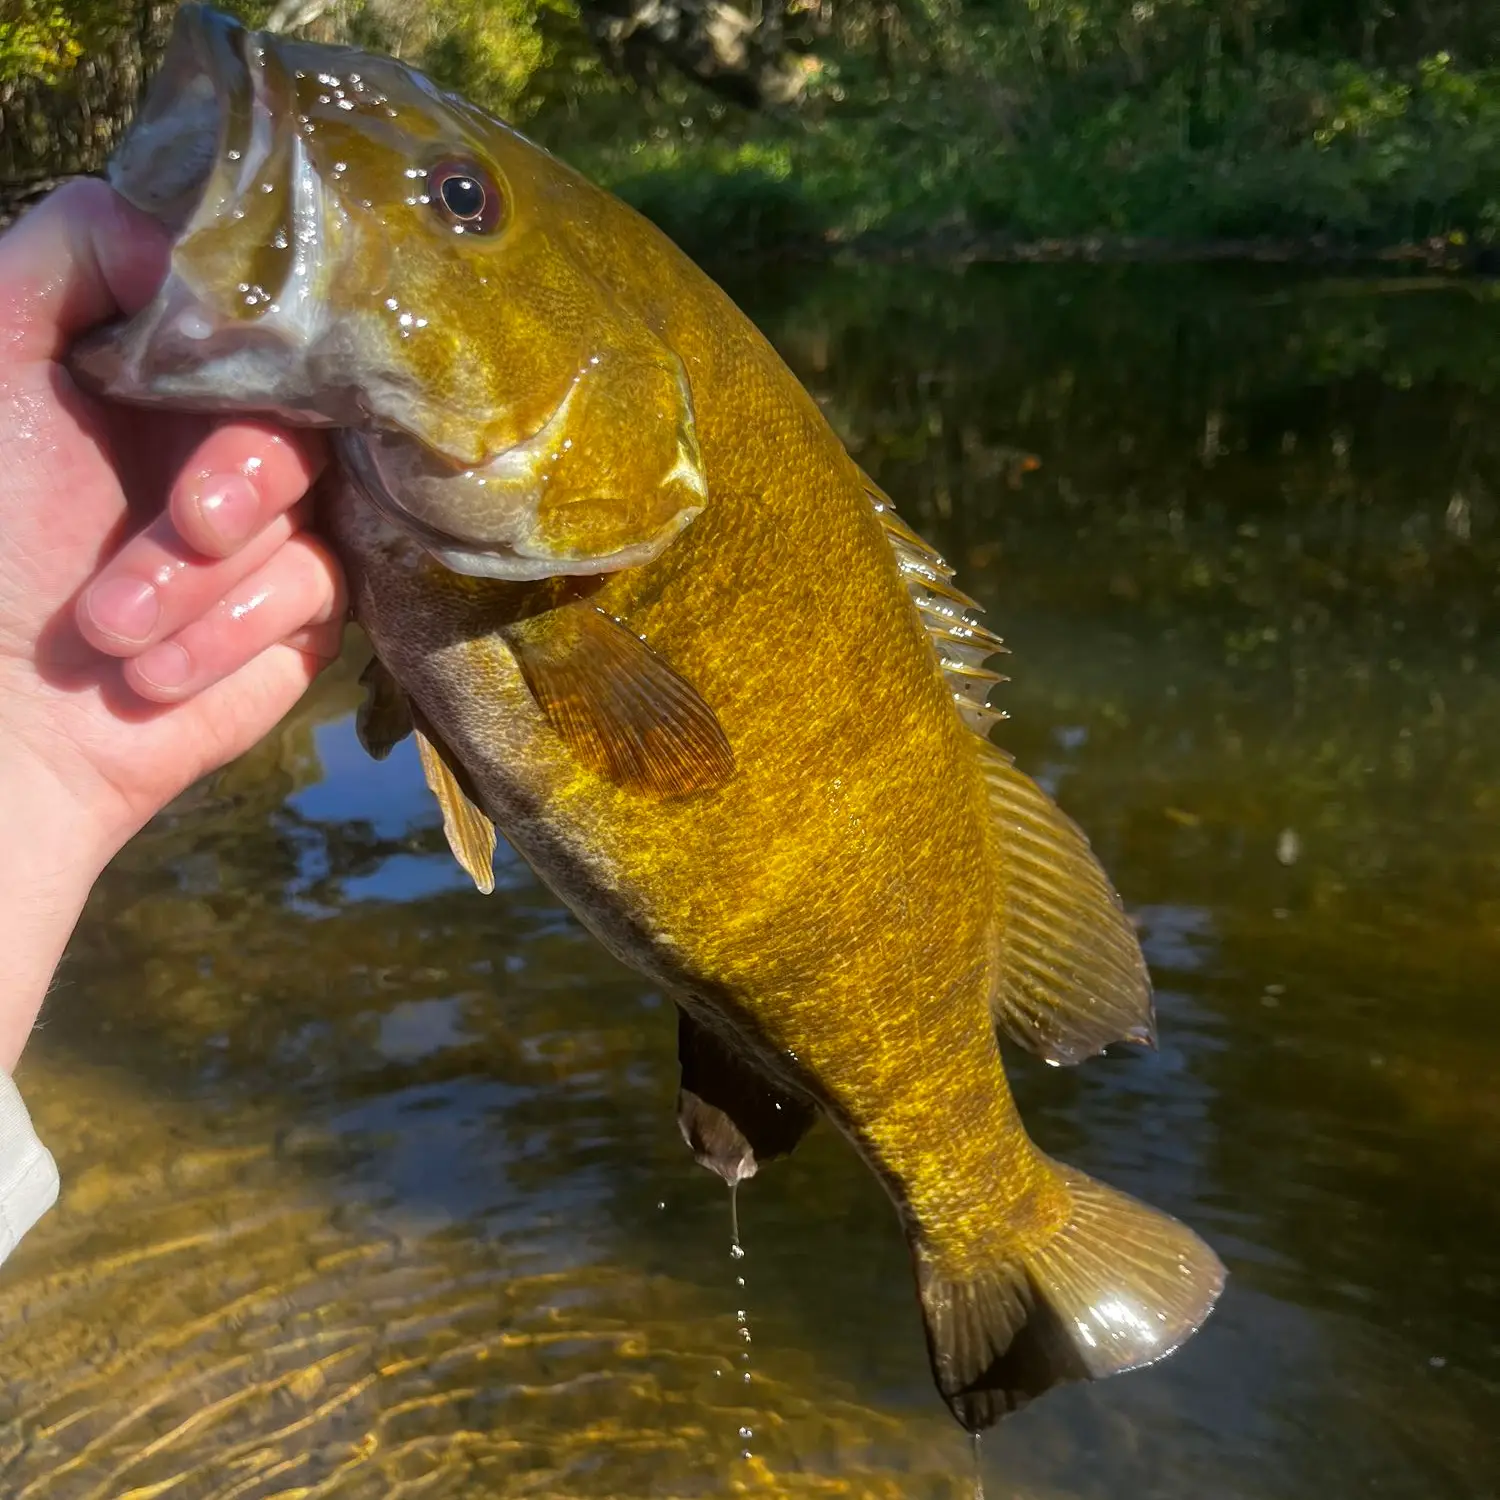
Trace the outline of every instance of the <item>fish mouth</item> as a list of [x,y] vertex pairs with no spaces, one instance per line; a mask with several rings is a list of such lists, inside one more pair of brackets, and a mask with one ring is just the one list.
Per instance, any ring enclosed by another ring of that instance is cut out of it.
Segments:
[[251,172],[268,156],[271,122],[252,85],[246,54],[247,31],[230,17],[195,3],[181,6],[160,67],[128,133],[109,163],[108,176],[116,191],[177,235],[190,221],[213,177],[240,162]]
[[324,298],[328,233],[339,206],[325,190],[296,125],[295,80],[279,58],[274,38],[250,32],[230,17],[194,3],[180,9],[163,62],[129,132],[108,163],[107,179],[121,196],[164,226],[174,238],[169,271],[152,304],[129,321],[84,339],[71,352],[69,365],[87,387],[120,401],[211,413],[256,412],[299,425],[327,426],[362,421],[368,414],[354,392],[332,377],[339,352]]

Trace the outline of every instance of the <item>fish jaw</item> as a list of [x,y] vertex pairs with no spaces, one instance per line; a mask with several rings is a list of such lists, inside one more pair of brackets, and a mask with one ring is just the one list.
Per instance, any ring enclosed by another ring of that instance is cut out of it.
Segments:
[[303,135],[293,127],[294,80],[276,53],[233,20],[198,5],[181,10],[160,72],[131,131],[109,163],[107,178],[118,193],[170,229],[175,240],[168,273],[153,302],[136,318],[84,341],[73,353],[71,364],[89,386],[114,399],[179,409],[275,415],[295,424],[321,426],[359,418],[359,404],[333,375],[339,352],[325,292],[330,244],[347,232],[347,215],[321,180]]

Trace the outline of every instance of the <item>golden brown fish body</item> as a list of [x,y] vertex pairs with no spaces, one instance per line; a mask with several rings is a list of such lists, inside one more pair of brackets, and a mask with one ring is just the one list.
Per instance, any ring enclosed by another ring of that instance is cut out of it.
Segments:
[[1059,1380],[1109,1374],[1160,1358],[1196,1328],[1218,1295],[1222,1269],[1186,1228],[1047,1159],[1026,1137],[1001,1068],[995,1023],[1052,1061],[1077,1061],[1114,1040],[1151,1039],[1150,989],[1133,932],[1080,832],[984,738],[993,646],[939,559],[897,520],[783,363],[719,289],[646,222],[512,131],[386,59],[259,36],[190,6],[157,89],[113,167],[116,186],[178,230],[173,273],[151,310],[79,357],[84,377],[123,398],[207,409],[263,411],[335,427],[345,475],[329,497],[328,527],[353,577],[355,610],[378,654],[361,734],[378,755],[413,727],[456,854],[486,890],[496,826],[611,950],[664,985],[682,1007],[680,1122],[697,1155],[733,1182],[792,1146],[820,1110],[847,1134],[892,1193],[913,1248],[936,1380],[958,1418],[975,1430]]

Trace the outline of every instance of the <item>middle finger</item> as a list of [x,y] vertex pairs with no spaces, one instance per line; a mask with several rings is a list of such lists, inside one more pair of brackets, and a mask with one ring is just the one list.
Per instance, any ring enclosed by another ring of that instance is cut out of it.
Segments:
[[214,607],[233,587],[264,564],[300,529],[305,506],[299,505],[277,517],[228,558],[208,558],[186,544],[169,515],[163,515],[129,541],[86,589],[78,602],[77,617],[80,630],[93,647],[113,656],[130,657],[173,634]]
[[81,597],[77,614],[81,631],[94,647],[113,655],[130,656],[167,637],[214,605],[221,596],[265,561],[299,526],[304,516],[299,504],[325,464],[326,447],[315,433],[289,433],[257,421],[224,422],[195,446],[171,487],[167,513],[124,546]]

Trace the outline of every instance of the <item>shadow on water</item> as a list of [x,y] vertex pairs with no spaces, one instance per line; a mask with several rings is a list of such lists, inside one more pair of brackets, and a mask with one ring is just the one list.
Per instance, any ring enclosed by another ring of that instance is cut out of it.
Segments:
[[[1059,1072],[1013,1063],[1023,1112],[1047,1148],[1192,1220],[1236,1273],[1222,1310],[1199,1339],[1155,1371],[1047,1398],[985,1444],[990,1493],[1041,1496],[1476,1496],[1500,1492],[1500,1113],[1493,1011],[1500,961],[1500,696],[1492,654],[1499,624],[1500,307],[1467,287],[1294,280],[1281,275],[1025,268],[952,274],[841,271],[736,288],[912,523],[939,543],[1014,649],[1001,738],[1087,827],[1143,929],[1159,988],[1162,1050]],[[63,1168],[68,1198],[0,1279],[0,1489],[19,1496],[967,1494],[968,1452],[931,1394],[903,1248],[882,1193],[828,1130],[744,1190],[745,1290],[735,1287],[724,1194],[686,1158],[674,1125],[671,1007],[601,953],[512,857],[488,900],[462,889],[410,755],[369,763],[352,736],[353,670],[345,668],[271,742],[154,823],[102,881],[22,1081]]]

